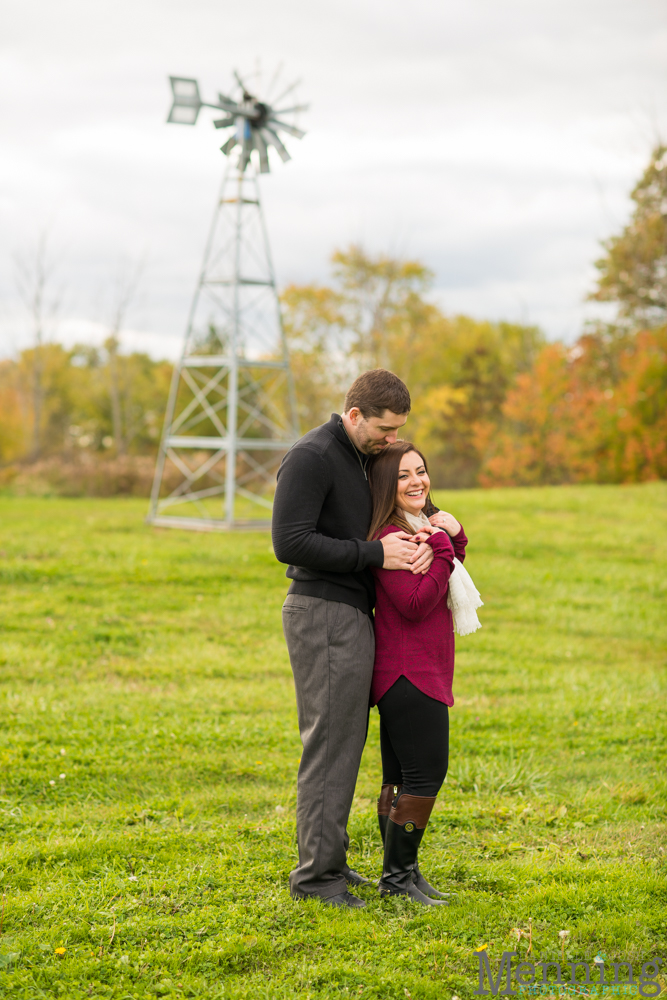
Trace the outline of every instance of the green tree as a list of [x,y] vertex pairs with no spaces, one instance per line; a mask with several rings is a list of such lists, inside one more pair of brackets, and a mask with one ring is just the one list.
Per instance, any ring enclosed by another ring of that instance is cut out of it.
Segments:
[[[0,459],[4,461],[35,459],[31,421],[34,386],[35,351],[39,350],[41,399],[40,414],[40,457],[63,454],[106,452],[113,448],[115,423],[111,396],[109,392],[108,360],[101,351],[88,345],[79,345],[69,350],[57,343],[50,342],[22,351],[16,360],[8,360],[0,364],[0,411],[4,424],[0,439]],[[172,364],[165,361],[155,361],[143,353],[115,355],[119,407],[126,451],[135,454],[152,454],[156,448],[170,383]]]
[[635,207],[631,220],[621,233],[603,243],[607,254],[595,263],[599,273],[597,288],[590,296],[593,300],[615,302],[619,305],[619,319],[632,326],[659,327],[667,321],[667,146],[660,144],[653,151],[649,164],[631,194]]
[[544,339],[538,328],[500,322],[480,321],[464,316],[446,317],[439,313],[432,315],[430,323],[415,343],[410,388],[415,402],[410,432],[427,451],[437,486],[452,488],[475,486],[487,450],[502,419],[502,408],[507,393],[519,373],[530,369]]
[[414,331],[416,315],[423,305],[423,296],[431,286],[433,274],[419,261],[396,259],[383,254],[373,257],[367,254],[361,246],[353,244],[347,250],[337,251],[332,255],[333,275],[340,288],[339,300],[341,313],[350,336],[350,351],[357,355],[361,369],[381,367],[388,368],[394,363],[400,342]]
[[30,434],[26,401],[21,392],[16,363],[8,359],[0,362],[0,465],[12,462],[24,456],[29,446]]
[[291,366],[294,379],[300,425],[304,432],[328,419],[331,412],[341,407],[345,389],[346,378],[353,370],[344,346],[345,332],[345,318],[343,314],[343,299],[340,293],[331,288],[312,285],[301,286],[289,285],[281,295],[281,306],[285,333],[289,349]]

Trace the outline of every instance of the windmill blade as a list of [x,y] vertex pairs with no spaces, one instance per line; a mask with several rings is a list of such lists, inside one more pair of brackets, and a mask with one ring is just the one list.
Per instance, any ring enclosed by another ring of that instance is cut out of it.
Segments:
[[228,156],[237,144],[238,140],[236,134],[234,134],[225,142],[221,149],[224,155]]
[[306,133],[302,130],[296,127],[280,121],[272,116],[268,120],[278,128],[299,139],[303,138]]
[[278,115],[292,113],[309,110],[310,104],[302,104],[291,107],[280,109],[274,109],[272,113],[275,115]]
[[256,57],[255,64],[255,68],[245,76],[246,81],[250,81],[254,89],[259,90],[261,82],[261,62],[259,57]]
[[284,64],[281,62],[279,62],[273,75],[266,91],[266,101],[270,100],[270,96],[273,89],[276,85],[282,71]]
[[282,100],[290,93],[301,83],[301,79],[298,79],[285,90],[275,99],[274,104],[278,104]]
[[247,88],[245,84],[236,69],[235,71],[234,69],[233,74],[242,90],[246,93],[248,92]]
[[291,159],[290,155],[278,136],[273,129],[266,125],[261,131],[262,136],[267,144],[273,146],[277,151],[283,162],[286,162]]
[[218,110],[221,110],[231,114],[237,114],[239,107],[238,103],[232,100],[230,101],[223,101],[221,100],[217,103],[201,102],[201,106],[208,107]]
[[261,134],[258,130],[253,130],[253,136],[255,147],[258,150],[260,162],[260,173],[270,173],[270,168],[268,156],[268,150],[266,142]]
[[231,97],[221,93],[222,92],[218,92],[218,98],[221,103],[232,104],[237,103]]
[[216,129],[221,128],[226,128],[234,125],[237,119],[231,115],[226,118],[214,120],[213,124]]

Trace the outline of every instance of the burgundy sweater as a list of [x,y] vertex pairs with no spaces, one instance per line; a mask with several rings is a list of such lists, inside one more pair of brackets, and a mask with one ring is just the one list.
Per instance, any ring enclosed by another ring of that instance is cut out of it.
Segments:
[[[431,535],[429,541],[434,551],[434,561],[425,575],[373,567],[376,584],[375,632],[376,650],[371,692],[371,705],[375,705],[400,676],[404,676],[427,696],[451,706],[454,702],[452,691],[455,647],[452,613],[447,606],[447,594],[449,578],[454,566],[454,555],[463,563],[467,538],[462,528],[453,540],[443,530]],[[393,525],[382,530],[381,536],[401,530]]]

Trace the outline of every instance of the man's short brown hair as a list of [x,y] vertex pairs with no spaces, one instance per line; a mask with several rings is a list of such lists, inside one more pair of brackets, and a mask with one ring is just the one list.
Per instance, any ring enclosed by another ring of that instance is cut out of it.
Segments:
[[410,413],[411,401],[409,392],[403,381],[390,371],[380,368],[363,372],[352,384],[345,397],[344,412],[348,413],[354,407],[358,408],[365,418],[381,416],[387,410],[398,415]]

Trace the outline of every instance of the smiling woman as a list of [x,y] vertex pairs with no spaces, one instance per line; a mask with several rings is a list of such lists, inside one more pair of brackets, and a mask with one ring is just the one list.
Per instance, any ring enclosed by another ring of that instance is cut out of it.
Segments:
[[467,539],[457,519],[436,509],[430,497],[430,482],[425,457],[409,442],[404,441],[389,445],[375,461],[371,471],[373,514],[369,538],[380,538],[403,529],[413,536],[415,523],[420,530],[413,539],[430,543],[435,557],[426,574],[372,568],[376,579],[375,658],[371,695],[371,704],[377,704],[381,716],[382,789],[378,804],[379,823],[384,842],[384,862],[380,890],[383,895],[408,897],[424,905],[442,905],[444,898],[421,874],[417,861],[419,846],[448,767],[449,721],[448,709],[453,703],[454,634],[452,616],[446,598],[456,561],[463,562]]
[[425,460],[420,453],[412,450],[402,456],[399,468],[396,496],[397,506],[413,514],[421,513],[426,497],[430,490],[430,479],[427,472]]
[[386,449],[384,460],[376,459],[371,469],[371,487],[373,506],[371,525],[367,536],[369,540],[380,536],[384,528],[391,524],[412,534],[413,530],[405,517],[405,511],[417,514],[423,511],[428,517],[437,512],[430,495],[430,480],[425,457],[411,442],[399,441]]

